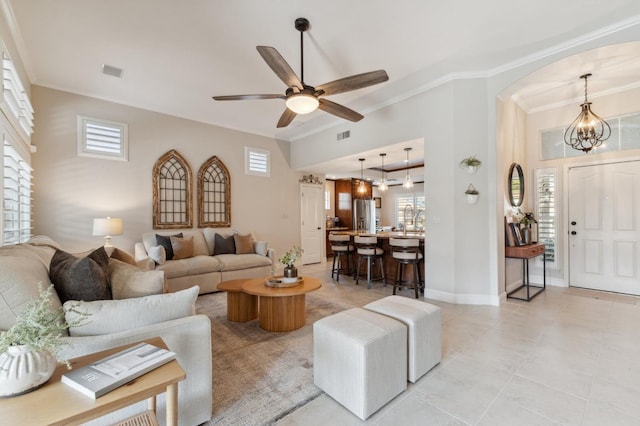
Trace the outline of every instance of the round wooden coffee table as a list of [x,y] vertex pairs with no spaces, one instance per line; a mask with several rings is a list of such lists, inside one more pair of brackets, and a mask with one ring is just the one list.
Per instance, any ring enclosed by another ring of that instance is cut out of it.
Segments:
[[258,318],[258,301],[256,296],[243,292],[242,287],[247,280],[248,279],[236,279],[219,283],[217,289],[227,292],[227,320],[235,322],[246,322]]
[[275,331],[279,332],[296,330],[305,325],[305,294],[318,289],[323,285],[320,280],[312,277],[304,276],[302,283],[293,287],[281,288],[273,288],[265,286],[265,278],[259,278],[248,280],[242,285],[242,292],[259,297],[259,324],[262,329],[268,331]]

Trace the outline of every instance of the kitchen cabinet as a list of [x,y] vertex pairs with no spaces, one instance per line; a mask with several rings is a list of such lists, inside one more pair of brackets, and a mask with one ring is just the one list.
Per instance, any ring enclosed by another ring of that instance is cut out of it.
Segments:
[[353,199],[372,199],[372,186],[371,182],[364,181],[366,190],[367,191],[361,195],[358,191],[360,183],[360,179],[341,179],[335,181],[335,214],[339,219],[339,225],[348,227],[351,230],[353,226]]

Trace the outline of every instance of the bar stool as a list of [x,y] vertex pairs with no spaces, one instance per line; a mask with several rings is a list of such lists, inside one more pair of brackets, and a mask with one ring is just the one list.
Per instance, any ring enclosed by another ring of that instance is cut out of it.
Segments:
[[[365,259],[367,263],[367,289],[371,288],[371,281],[382,280],[386,284],[383,259],[384,250],[377,246],[377,237],[373,236],[355,236],[354,241],[356,248],[356,252],[358,255],[358,264],[355,272],[356,278],[356,285],[359,284],[361,265],[362,260]],[[375,263],[379,263],[381,276],[371,278],[371,268]]]
[[[413,288],[415,292],[415,298],[417,299],[422,286],[422,281],[419,264],[423,257],[420,251],[420,239],[390,238],[389,243],[393,260],[396,262],[396,269],[395,280],[393,286],[393,293],[395,296],[397,288]],[[402,280],[405,265],[413,265],[413,280]]]
[[351,237],[348,235],[333,234],[329,234],[330,247],[334,255],[331,273],[331,277],[336,276],[336,281],[339,281],[340,270],[344,269],[343,258],[346,260],[346,274],[350,275],[353,273],[354,265],[354,259],[353,259],[355,251],[354,245],[350,241]]

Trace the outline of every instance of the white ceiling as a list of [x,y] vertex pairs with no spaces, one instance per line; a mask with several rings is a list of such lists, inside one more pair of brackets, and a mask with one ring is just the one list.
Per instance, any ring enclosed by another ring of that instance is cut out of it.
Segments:
[[[216,125],[291,141],[342,121],[322,111],[297,117],[287,129],[276,129],[276,123],[285,108],[282,100],[215,102],[210,96],[255,93],[284,93],[285,87],[256,52],[256,45],[274,46],[299,74],[299,34],[294,27],[295,18],[307,17],[312,26],[305,36],[305,81],[316,85],[361,72],[384,69],[391,79],[386,83],[328,98],[365,114],[409,95],[454,72],[486,73],[579,36],[623,22],[640,20],[640,2],[636,0],[541,0],[533,1],[493,0],[476,1],[378,0],[245,0],[239,1],[205,0],[178,1],[172,0],[0,0],[0,5],[13,11],[14,21],[9,23],[32,83]],[[507,95],[514,96],[526,111],[581,98],[583,87],[577,76],[589,69],[595,74],[589,82],[590,93],[636,84],[640,69],[637,43],[632,48],[570,59],[526,78]],[[409,143],[389,148],[385,164],[397,163],[406,157],[403,149]],[[102,63],[125,69],[121,79],[101,74]],[[359,170],[358,156],[335,162],[344,168]],[[410,156],[421,159],[423,147],[419,143]],[[365,153],[368,157],[380,159],[377,152]]]

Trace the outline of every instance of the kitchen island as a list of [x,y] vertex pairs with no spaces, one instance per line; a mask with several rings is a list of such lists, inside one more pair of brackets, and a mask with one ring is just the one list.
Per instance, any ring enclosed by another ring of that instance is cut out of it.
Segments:
[[[345,235],[350,235],[352,240],[356,235],[365,236],[371,236],[375,235],[378,239],[378,246],[384,250],[383,260],[386,278],[387,283],[391,284],[395,281],[396,268],[396,264],[391,255],[391,248],[389,244],[389,238],[416,238],[421,240],[421,249],[424,257],[424,246],[425,232],[407,231],[406,235],[401,231],[386,231],[378,232],[374,234],[370,233],[364,233],[351,230],[343,231],[335,230],[330,233]],[[405,268],[404,271],[403,280],[413,280],[413,273],[411,268]],[[424,281],[424,270],[422,270],[422,277]],[[356,267],[357,265],[357,254],[356,256]],[[329,232],[327,232],[328,237]]]

